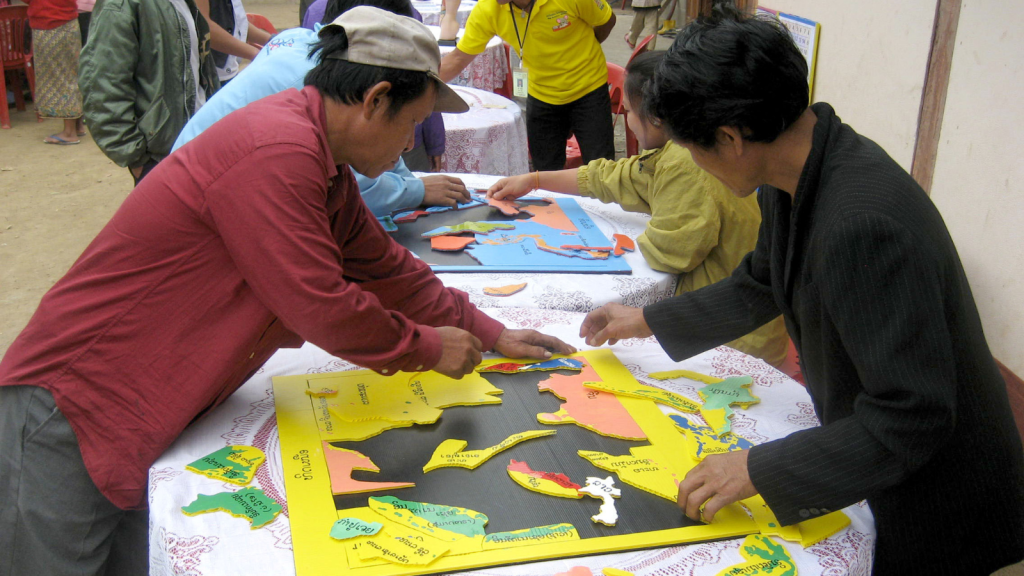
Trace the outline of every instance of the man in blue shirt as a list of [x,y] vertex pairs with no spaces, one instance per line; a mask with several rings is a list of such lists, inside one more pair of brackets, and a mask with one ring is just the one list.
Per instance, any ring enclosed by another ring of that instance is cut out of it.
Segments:
[[[319,40],[317,24],[315,31],[302,28],[289,29],[273,37],[252,62],[229,83],[208,100],[188,122],[175,142],[172,151],[181,147],[228,114],[252,102],[290,88],[302,89],[305,76],[316,64],[309,57],[310,46]],[[470,200],[469,192],[461,180],[452,176],[432,175],[417,179],[401,160],[393,169],[376,178],[368,178],[353,171],[364,200],[376,217],[386,216],[397,210],[411,208],[424,204],[429,205],[451,206]],[[405,16],[411,16],[412,10],[409,0],[370,0],[360,4],[375,6]],[[329,2],[328,8],[341,9],[335,18],[354,5],[347,2]]]

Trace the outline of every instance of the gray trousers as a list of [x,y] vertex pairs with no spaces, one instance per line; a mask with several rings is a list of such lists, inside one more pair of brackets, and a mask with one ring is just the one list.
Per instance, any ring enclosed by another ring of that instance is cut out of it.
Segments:
[[148,511],[123,511],[112,504],[98,490],[86,471],[76,437],[48,391],[36,386],[0,386],[0,576],[43,575],[144,575],[148,573]]

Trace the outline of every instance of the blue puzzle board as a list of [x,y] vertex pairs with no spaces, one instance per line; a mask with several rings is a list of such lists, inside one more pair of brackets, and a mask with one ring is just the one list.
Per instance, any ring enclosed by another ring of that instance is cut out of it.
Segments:
[[[435,272],[484,273],[495,272],[631,274],[631,268],[623,258],[611,255],[606,259],[590,259],[586,252],[576,251],[577,256],[567,256],[540,250],[534,238],[520,238],[521,236],[536,235],[549,246],[573,245],[590,246],[613,246],[614,242],[604,235],[586,212],[571,198],[555,199],[557,205],[578,230],[573,232],[553,228],[530,221],[530,215],[524,211],[515,217],[506,216],[499,209],[486,205],[478,206],[463,210],[438,212],[421,217],[414,222],[400,224],[393,238],[429,264]],[[515,224],[515,230],[495,230],[488,234],[476,234],[477,243],[458,253],[445,253],[431,250],[429,238],[422,237],[422,233],[468,221]],[[516,201],[520,207],[528,207],[537,203]],[[500,246],[481,243],[489,240],[500,241]]]

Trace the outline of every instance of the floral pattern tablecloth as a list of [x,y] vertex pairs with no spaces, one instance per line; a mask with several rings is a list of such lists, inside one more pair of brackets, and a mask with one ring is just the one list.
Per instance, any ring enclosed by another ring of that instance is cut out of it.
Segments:
[[[150,568],[153,575],[225,576],[261,574],[294,575],[292,547],[271,380],[273,376],[349,370],[358,368],[307,343],[302,349],[280,350],[267,364],[221,406],[190,427],[150,469]],[[672,362],[653,338],[623,341],[610,348],[637,379],[697,399],[697,385],[687,380],[657,381],[647,377],[650,372],[682,368],[716,376],[747,375],[754,377],[754,392],[762,402],[736,412],[733,429],[757,444],[818,424],[805,389],[764,362],[723,346],[678,363]],[[552,576],[575,566],[588,566],[595,576],[605,567],[617,568],[641,576],[712,575],[743,560],[739,552],[741,538],[715,542],[478,570],[467,574],[503,576]],[[228,444],[257,446],[267,454],[267,462],[258,470],[252,483],[282,504],[285,510],[272,522],[255,531],[243,520],[218,512],[189,517],[179,510],[199,495],[240,490],[238,486],[216,481],[184,470],[187,464]],[[864,503],[843,510],[851,519],[850,527],[809,548],[779,540],[795,560],[800,576],[869,576],[875,535],[872,515]],[[585,350],[577,334],[584,314],[562,310],[503,308],[485,311],[510,328],[534,328],[554,335]]]
[[476,88],[453,86],[454,90],[470,105],[470,110],[461,114],[443,114],[445,126],[446,142],[444,160],[447,171],[470,174],[489,174],[507,176],[528,172],[528,149],[525,116],[516,103],[499,95]]
[[[492,92],[504,85],[509,69],[509,64],[504,47],[504,43],[500,37],[495,36],[488,43],[484,51],[476,56],[457,77],[449,82],[449,84],[476,88]],[[454,50],[455,46],[440,46],[439,48],[442,58]],[[438,38],[440,34],[440,28],[436,26],[428,26]],[[459,37],[465,32],[460,28]]]

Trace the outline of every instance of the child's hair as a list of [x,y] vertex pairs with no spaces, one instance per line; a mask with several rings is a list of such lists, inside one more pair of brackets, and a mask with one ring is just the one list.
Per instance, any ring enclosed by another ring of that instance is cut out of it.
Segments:
[[626,73],[624,84],[624,91],[634,111],[645,121],[650,121],[646,113],[646,108],[643,104],[645,87],[654,76],[655,72],[665,55],[665,51],[649,51],[640,54],[627,64],[625,69]]

